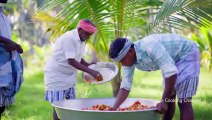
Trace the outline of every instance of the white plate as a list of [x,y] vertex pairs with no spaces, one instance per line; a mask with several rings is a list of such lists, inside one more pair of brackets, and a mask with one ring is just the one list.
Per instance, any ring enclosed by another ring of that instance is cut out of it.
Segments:
[[89,74],[87,73],[83,73],[83,80],[87,83],[95,84],[99,84],[107,82],[113,79],[118,73],[118,68],[116,64],[109,62],[98,62],[95,64],[93,64],[88,67],[90,68],[99,72],[100,72],[101,76],[102,74],[103,79],[102,81],[98,81],[93,77]]

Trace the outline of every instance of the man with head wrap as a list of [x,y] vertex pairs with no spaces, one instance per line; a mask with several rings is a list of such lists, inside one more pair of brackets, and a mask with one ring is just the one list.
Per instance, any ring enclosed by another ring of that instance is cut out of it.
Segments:
[[[77,82],[77,70],[80,70],[88,73],[98,80],[102,80],[103,79],[100,73],[99,72],[89,68],[87,67],[91,64],[88,63],[82,58],[85,47],[86,40],[88,40],[91,35],[96,32],[96,28],[94,24],[89,20],[88,19],[84,19],[79,21],[77,29],[72,30],[65,33],[60,37],[56,40],[54,49],[51,57],[47,62],[44,71],[44,80],[46,91],[46,100],[50,102],[51,103],[55,101],[58,101],[66,99],[74,99],[75,97],[75,86]],[[56,114],[55,109],[53,112],[53,116],[54,120],[57,120],[58,118]]]
[[178,103],[180,111],[180,116],[181,120],[194,120],[194,115],[191,102],[192,97],[196,94],[197,89],[200,70],[200,60],[199,51],[197,45],[193,42],[181,36],[174,34],[154,34],[146,37],[139,41],[133,42],[125,38],[119,38],[112,42],[109,53],[110,58],[114,61],[117,61],[121,63],[123,67],[123,73],[121,86],[115,103],[111,110],[117,109],[125,100],[128,96],[132,86],[134,70],[136,68],[143,71],[150,71],[161,70],[164,80],[164,89],[163,94],[161,98],[161,102],[157,104],[158,111],[163,113],[163,120],[171,120],[173,117],[175,109],[175,103],[174,101],[177,95],[179,101]]

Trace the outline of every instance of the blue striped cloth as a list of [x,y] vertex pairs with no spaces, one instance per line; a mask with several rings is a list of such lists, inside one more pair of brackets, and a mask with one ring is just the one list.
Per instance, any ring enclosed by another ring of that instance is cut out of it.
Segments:
[[[0,86],[1,92],[2,92],[6,95],[4,96],[10,97],[14,96],[19,90],[23,82],[23,62],[18,52],[17,51],[13,51],[11,55],[12,55],[11,60],[7,62],[1,66],[0,67]],[[0,56],[0,59],[6,57],[4,56]]]
[[1,91],[0,93],[0,107],[4,106],[8,106],[15,102],[15,101],[14,97],[5,97],[3,93]]
[[200,70],[200,52],[197,46],[194,46],[192,50],[188,56],[187,57],[176,62],[176,65],[178,69],[177,79],[176,81],[175,90],[178,98],[189,98],[195,95],[197,90],[199,78]]
[[[13,51],[11,55],[12,56],[0,56],[0,59],[8,59],[4,57],[10,57],[10,60],[5,63],[5,60],[4,63],[1,63],[0,70],[0,106],[8,106],[8,105],[13,103],[14,101],[14,96],[19,90],[23,82],[23,62],[18,52],[17,51]],[[1,45],[0,48],[1,49],[2,49]]]
[[71,88],[64,90],[59,91],[55,91],[47,90],[46,93],[45,100],[50,102],[51,103],[55,101],[59,101],[67,99],[75,99],[76,97],[75,87],[71,87]]
[[10,53],[6,51],[6,50],[4,45],[0,43],[0,56],[4,56],[5,57],[1,57],[0,62],[0,66],[1,66],[10,60]]

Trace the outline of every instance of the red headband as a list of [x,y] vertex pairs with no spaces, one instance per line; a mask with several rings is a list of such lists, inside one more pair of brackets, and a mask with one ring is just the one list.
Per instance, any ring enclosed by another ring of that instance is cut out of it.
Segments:
[[96,28],[85,21],[84,20],[80,20],[78,24],[78,28],[81,28],[87,32],[92,33],[96,32],[98,30]]

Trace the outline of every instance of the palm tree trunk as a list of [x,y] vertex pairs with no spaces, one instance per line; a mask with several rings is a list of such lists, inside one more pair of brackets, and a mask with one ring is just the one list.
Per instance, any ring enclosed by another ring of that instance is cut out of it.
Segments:
[[121,66],[122,65],[118,64],[119,71],[116,77],[112,80],[111,84],[112,84],[113,93],[113,97],[116,97],[118,94],[120,88],[121,82],[121,74],[120,69],[121,71]]
[[116,97],[118,94],[121,83],[120,71],[117,76],[112,80],[112,85],[113,93],[113,97]]
[[23,36],[24,30],[23,31],[24,27],[24,15],[23,17],[24,13],[24,12],[22,4],[22,0],[18,0],[17,3],[18,9],[18,13],[19,11],[20,15],[18,19],[19,29],[19,34],[21,39],[24,39],[24,34]]

